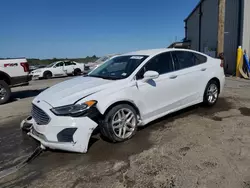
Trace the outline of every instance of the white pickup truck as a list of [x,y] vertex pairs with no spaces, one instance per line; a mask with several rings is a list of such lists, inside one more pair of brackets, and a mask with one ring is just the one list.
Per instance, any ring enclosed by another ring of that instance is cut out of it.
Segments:
[[7,103],[11,96],[11,90],[10,88],[15,86],[22,85],[26,85],[28,84],[30,79],[28,73],[29,75],[29,66],[26,59],[24,58],[20,58],[16,59],[0,59],[0,104],[2,104]]
[[79,75],[84,72],[84,67],[85,67],[83,63],[79,63],[72,61],[60,61],[50,64],[44,68],[40,68],[33,71],[30,74],[33,80],[34,79],[39,79],[43,78],[45,79],[49,79],[53,77],[59,77],[71,75]]

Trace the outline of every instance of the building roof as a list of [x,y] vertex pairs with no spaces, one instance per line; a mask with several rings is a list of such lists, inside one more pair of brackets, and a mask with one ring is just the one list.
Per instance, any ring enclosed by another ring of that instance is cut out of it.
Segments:
[[200,0],[199,2],[189,15],[187,17],[184,21],[186,22],[192,15],[200,6],[205,0]]

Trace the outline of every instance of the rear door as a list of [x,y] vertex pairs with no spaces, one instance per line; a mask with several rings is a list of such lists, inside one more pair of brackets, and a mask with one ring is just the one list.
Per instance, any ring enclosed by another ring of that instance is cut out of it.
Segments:
[[64,70],[64,62],[59,62],[54,65],[52,70],[53,76],[58,77],[58,76],[62,76],[66,75],[65,71]]
[[207,78],[207,59],[206,57],[194,52],[188,51],[174,51],[173,50],[172,55],[174,61],[175,75],[177,80],[178,78],[180,85],[181,89],[182,87],[181,93],[179,96],[179,102],[181,106],[185,106],[202,101],[204,89],[205,86],[207,81],[206,76]]
[[74,63],[70,61],[66,61],[68,62],[63,62],[65,63],[64,68],[65,73],[68,74],[73,74],[74,70],[75,63]]

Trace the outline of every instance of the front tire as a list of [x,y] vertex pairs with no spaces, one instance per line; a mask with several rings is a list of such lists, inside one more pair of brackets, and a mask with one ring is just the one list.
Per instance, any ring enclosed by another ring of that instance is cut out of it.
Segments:
[[219,85],[217,81],[213,80],[211,80],[207,85],[204,93],[203,102],[206,106],[211,106],[215,105],[218,99],[219,95]]
[[1,80],[0,81],[0,105],[5,103],[8,102],[11,96],[11,90],[7,83],[5,81]]
[[44,71],[43,78],[46,79],[51,79],[52,77],[52,73],[50,71],[46,71],[45,73]]
[[134,108],[131,106],[127,104],[122,104],[115,106],[110,110],[108,112],[105,116],[104,121],[100,127],[101,134],[110,141],[115,142],[122,142],[127,140],[134,136],[137,130],[138,119],[137,118],[137,114]]

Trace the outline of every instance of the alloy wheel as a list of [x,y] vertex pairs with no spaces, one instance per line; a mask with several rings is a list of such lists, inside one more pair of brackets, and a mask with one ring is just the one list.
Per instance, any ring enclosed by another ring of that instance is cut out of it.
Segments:
[[210,84],[207,91],[207,99],[210,104],[211,104],[215,103],[218,97],[218,88],[216,84]]
[[5,98],[7,94],[7,90],[1,85],[0,86],[0,100],[4,100],[4,98]]
[[112,119],[112,127],[115,134],[118,138],[125,139],[129,138],[133,133],[135,131],[136,125],[136,119],[135,115],[130,109],[126,108],[121,108],[123,109],[118,110],[115,114]]

